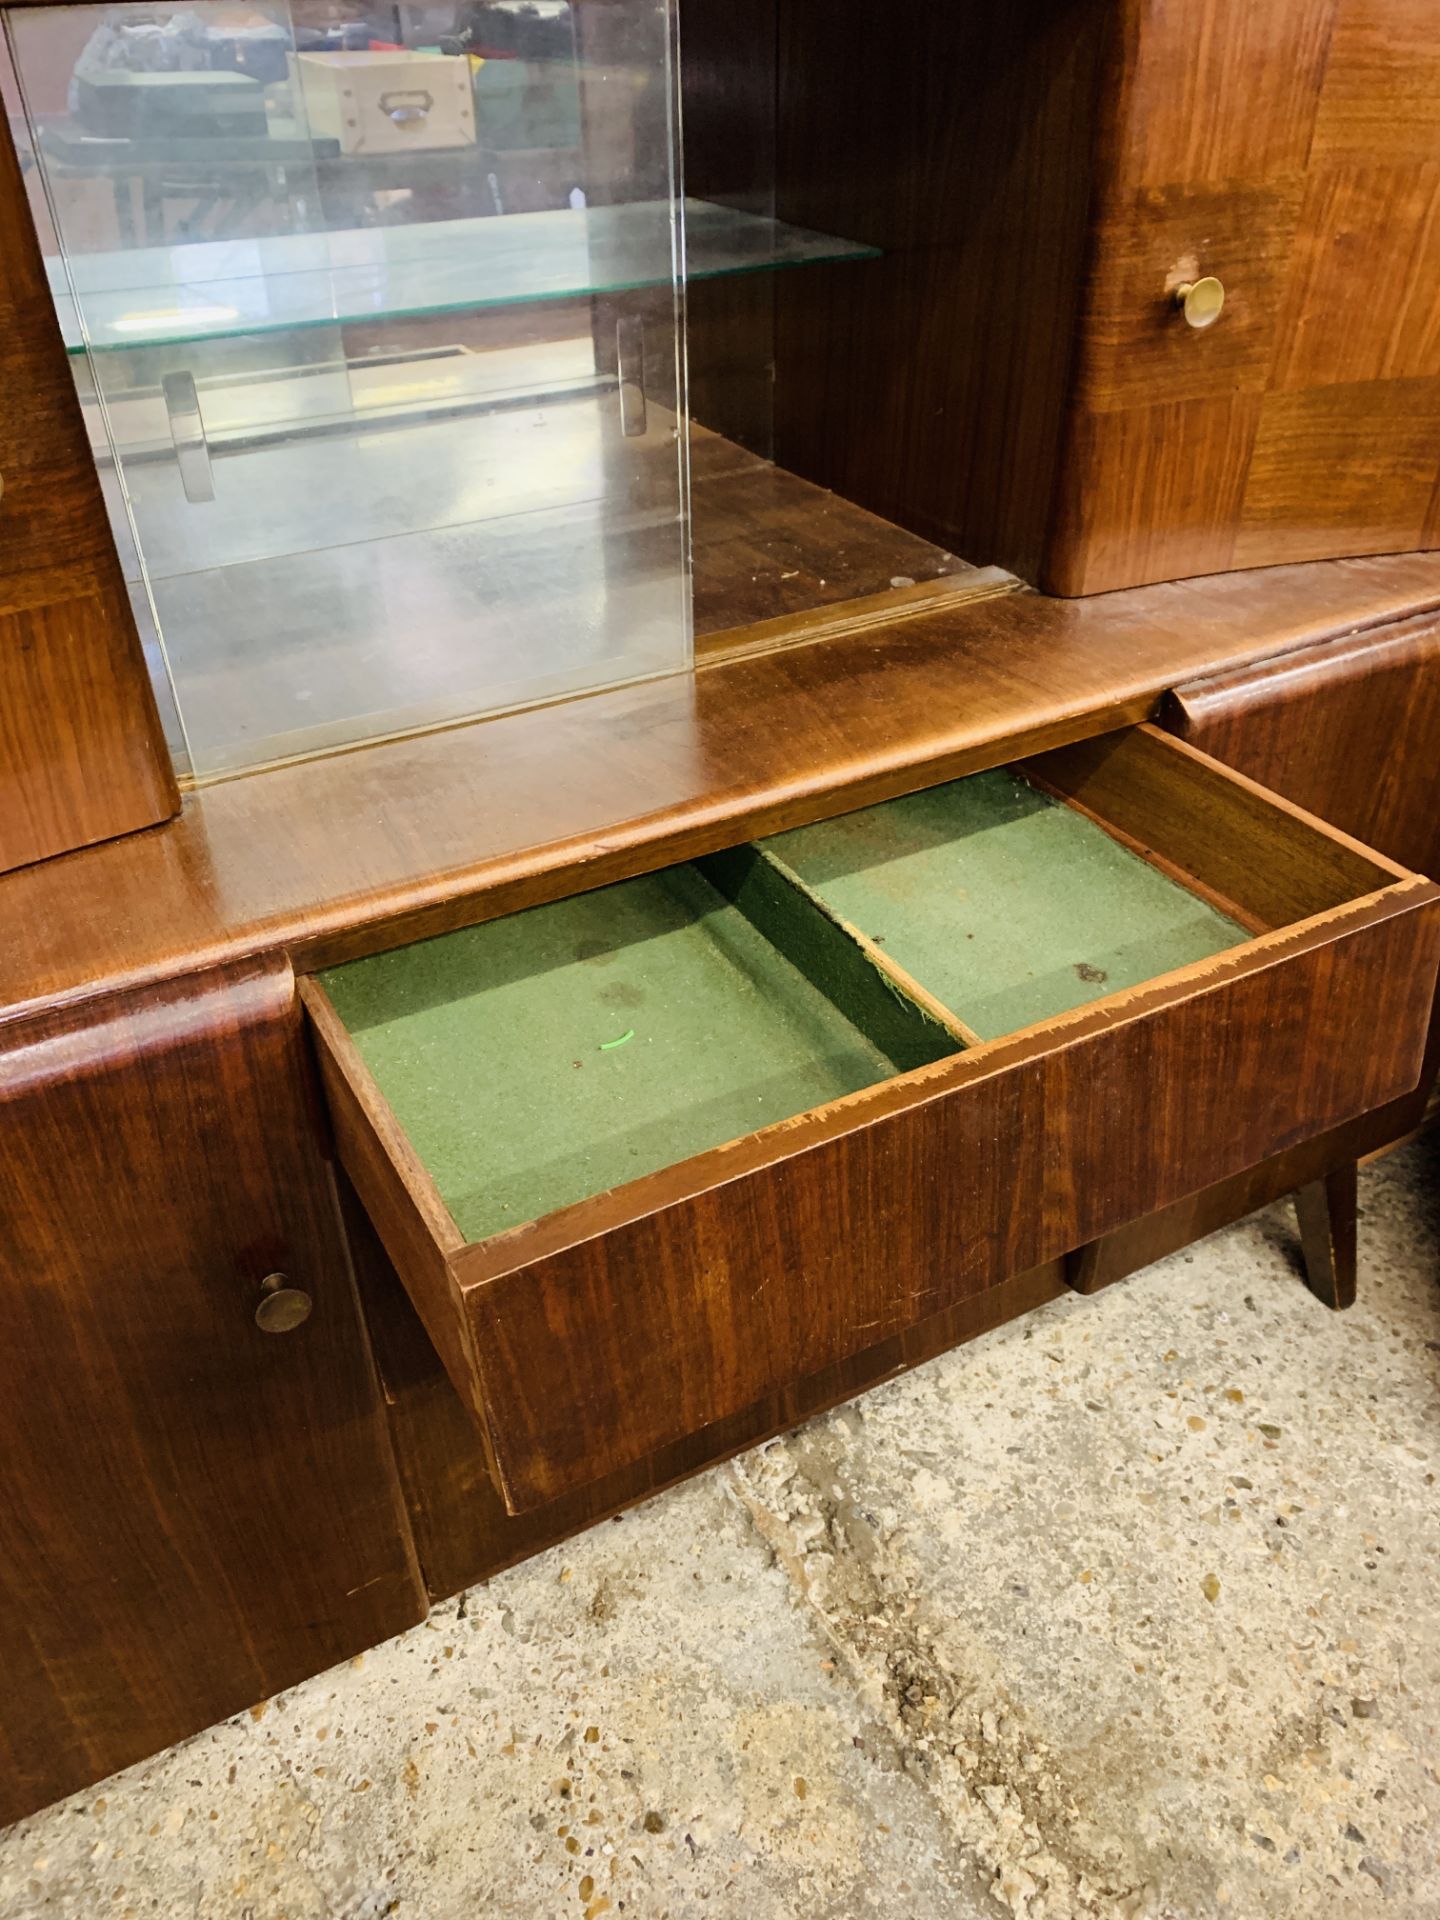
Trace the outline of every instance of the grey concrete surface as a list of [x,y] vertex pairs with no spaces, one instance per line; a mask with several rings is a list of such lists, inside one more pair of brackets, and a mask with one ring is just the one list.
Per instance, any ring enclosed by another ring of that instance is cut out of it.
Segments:
[[1065,1299],[477,1589],[409,1634],[0,1835],[0,1912],[7,1916],[216,1916],[218,1920],[457,1920],[470,1916],[744,1920],[1080,1920],[1080,1916],[1297,1920],[1440,1915],[1440,1142],[1409,1148],[1363,1176],[1361,1304],[1331,1316],[1302,1288],[1289,1210],[1275,1208],[1091,1300]]

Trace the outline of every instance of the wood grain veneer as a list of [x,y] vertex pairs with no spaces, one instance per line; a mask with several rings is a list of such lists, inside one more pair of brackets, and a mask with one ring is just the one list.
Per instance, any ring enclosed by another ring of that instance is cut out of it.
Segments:
[[[875,12],[861,0],[834,0],[820,30],[811,9],[775,0],[775,206],[779,217],[879,247],[884,257],[843,271],[827,266],[775,279],[775,450],[777,461],[980,563],[999,563],[1033,580],[1042,566],[1049,506],[1073,358],[1073,319],[1082,284],[1099,105],[1113,11],[1110,0],[1020,0],[1008,6],[937,6],[904,0],[886,12],[884,58],[855,57],[875,34]],[[710,58],[748,61],[748,44],[729,40]],[[712,162],[706,185],[724,195],[726,174]],[[724,0],[688,0],[688,5],[724,12]],[[742,138],[731,165],[744,167]]]
[[[1078,314],[1076,368],[1042,584],[1059,593],[1087,593],[1197,571],[1434,546],[1440,532],[1430,510],[1440,476],[1440,335],[1432,292],[1440,250],[1437,155],[1434,22],[1414,0],[1310,0],[1259,9],[1236,0],[1157,8],[1137,0],[1116,10],[1097,151],[1089,271]],[[1227,310],[1207,332],[1186,328],[1168,298],[1177,283],[1214,273],[1226,284]],[[1132,484],[1137,460],[1147,467],[1147,488]]]
[[473,1420],[453,1388],[373,1226],[342,1174],[342,1198],[364,1309],[385,1386],[393,1436],[424,1576],[432,1599],[447,1597],[719,1460],[745,1449],[952,1347],[993,1329],[1061,1295],[1065,1289],[1059,1262],[1009,1280],[856,1355],[842,1365],[787,1385],[736,1415],[540,1508],[518,1515],[506,1512]]
[[314,967],[643,871],[1144,717],[1174,682],[1440,604],[1440,556],[1420,555],[1237,574],[1069,603],[1023,593],[952,603],[897,622],[719,662],[701,672],[233,780],[190,797],[174,825],[0,879],[0,1006],[17,1013],[112,986],[135,985],[273,946]]
[[[0,1442],[10,1494],[0,1511],[0,1823],[8,1822],[390,1635],[423,1614],[375,1377],[348,1267],[289,967],[275,959],[248,961],[166,991],[147,991],[11,1024],[0,1030],[0,1239],[6,1263],[0,1298]],[[313,1297],[311,1318],[283,1337],[261,1333],[253,1318],[263,1277],[278,1268]]]
[[[934,1097],[916,1106],[911,1089],[885,1089],[796,1131],[796,1151],[753,1180],[741,1180],[763,1148],[723,1150],[685,1168],[685,1198],[658,1185],[650,1203],[630,1191],[607,1230],[602,1209],[581,1241],[533,1258],[499,1273],[497,1257],[524,1260],[521,1249],[477,1248],[454,1263],[459,1303],[472,1324],[502,1489],[515,1508],[539,1504],[732,1412],[784,1380],[836,1364],[855,1348],[859,1328],[884,1338],[1163,1201],[1178,1180],[1200,1181],[1267,1157],[1299,1127],[1379,1103],[1419,1073],[1413,1035],[1424,1023],[1413,981],[1417,931],[1402,921],[1373,928],[1354,950],[1330,936],[1276,935],[1275,966],[1243,976],[1219,961],[1182,1005],[1162,1008],[1159,988],[1118,1009],[1074,1015],[1065,1034],[1005,1043],[922,1073]],[[1404,1036],[1403,1056],[1354,1058],[1357,998]],[[1111,1115],[1126,1112],[1146,1150],[1131,1150],[1118,1180]],[[1242,1031],[1265,1038],[1253,1048],[1235,1045]],[[632,1328],[644,1324],[648,1336],[638,1352]],[[956,1170],[941,1192],[933,1171]],[[842,1257],[833,1226],[847,1222]]]
[[693,615],[697,652],[713,653],[721,630],[733,633],[784,618],[802,619],[826,607],[841,615],[847,603],[890,591],[895,579],[962,584],[978,571],[958,557],[704,430],[692,428],[690,439]]
[[[1380,631],[1341,636],[1248,667],[1177,687],[1164,704],[1165,722],[1186,740],[1416,871],[1440,876],[1440,622],[1427,615]],[[1237,1176],[1119,1229],[1073,1255],[1068,1267],[1072,1283],[1085,1292],[1107,1285],[1287,1194],[1312,1186],[1421,1127],[1440,1060],[1440,1021],[1433,1018],[1426,1063],[1415,1090]],[[1313,1193],[1306,1209],[1320,1271],[1327,1265],[1319,1209]]]
[[161,821],[177,811],[178,793],[104,506],[7,123],[0,113],[0,587],[0,872]]
[[1440,621],[1428,615],[1375,632],[1337,637],[1246,668],[1178,685],[1165,703],[1164,721],[1184,740],[1321,816],[1412,870],[1440,878]]

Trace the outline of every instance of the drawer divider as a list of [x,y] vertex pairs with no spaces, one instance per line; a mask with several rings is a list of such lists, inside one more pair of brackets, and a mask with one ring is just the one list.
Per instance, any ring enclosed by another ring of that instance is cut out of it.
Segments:
[[750,843],[696,860],[695,866],[713,886],[742,911],[760,933],[842,1011],[882,1046],[902,1072],[981,1044],[980,1036],[865,934],[841,916],[774,852]]

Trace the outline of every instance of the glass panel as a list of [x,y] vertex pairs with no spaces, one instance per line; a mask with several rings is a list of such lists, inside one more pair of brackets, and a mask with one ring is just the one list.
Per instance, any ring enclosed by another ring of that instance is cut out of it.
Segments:
[[[126,584],[130,593],[144,654],[154,685],[166,742],[178,773],[189,772],[188,750],[152,609],[141,579],[139,563],[124,503],[116,487],[93,384],[83,359],[72,357],[84,414],[100,473]],[[0,101],[19,163],[28,204],[46,260],[58,255],[58,243],[40,178],[30,128],[24,117],[18,80],[9,56],[8,40],[0,34]],[[63,330],[74,327],[74,304],[66,295],[56,299]]]
[[[203,0],[197,6],[28,8],[7,18],[37,167],[57,241],[51,277],[136,597],[167,654],[194,769],[200,777],[683,666],[689,655],[683,356],[678,352],[681,254],[670,0],[463,0],[350,12],[328,0]],[[774,223],[699,215],[709,272],[732,273],[777,262]],[[804,260],[835,244],[801,233],[777,249]]]

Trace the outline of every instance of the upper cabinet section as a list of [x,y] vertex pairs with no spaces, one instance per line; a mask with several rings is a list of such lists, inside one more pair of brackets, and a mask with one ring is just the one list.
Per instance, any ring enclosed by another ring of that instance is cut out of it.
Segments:
[[[1080,594],[1241,567],[1425,548],[1440,543],[1440,19],[1432,0],[1029,0],[950,7],[899,0],[887,17],[887,60],[856,59],[874,25],[862,0],[831,0],[822,33],[799,0],[744,0],[745,11],[773,16],[776,204],[783,217],[872,241],[885,255],[842,295],[831,269],[777,283],[777,458],[979,563],[999,562],[1053,593]],[[711,143],[715,169],[742,177],[744,160]],[[685,0],[687,46],[692,12],[722,13],[719,0]]]
[[[138,618],[169,664],[177,751],[200,778],[675,668],[689,659],[683,360],[679,327],[683,222],[675,109],[674,21],[666,0],[547,0],[347,10],[316,0],[251,9],[207,0],[193,6],[16,8],[7,18],[33,173],[50,227],[47,267]],[[734,270],[771,238],[701,214],[713,271]]]
[[[1429,0],[1015,0],[1006,6],[894,0],[880,58],[871,0],[418,0],[31,6],[0,3],[14,79],[9,114],[31,205],[24,327],[48,334],[44,374],[11,376],[0,422],[0,467],[66,462],[66,487],[31,486],[0,506],[32,569],[78,558],[108,574],[114,608],[91,626],[147,643],[178,765],[204,780],[688,667],[693,638],[905,582],[994,562],[1057,594],[1088,593],[1235,567],[1414,549],[1440,543],[1440,40]],[[2,218],[22,222],[15,179]]]
[[345,9],[325,0],[247,6],[201,0],[196,5],[12,7],[6,25],[24,115],[18,127],[59,330],[73,365],[136,617],[166,669],[176,759],[201,779],[687,667],[692,630],[684,284],[872,255],[873,248],[776,222],[772,211],[683,198],[673,0],[454,0]]
[[[1243,0],[1197,0],[1185,7],[1133,4],[1110,71],[1114,118],[1100,144],[1090,275],[1080,309],[1075,390],[1046,581],[1061,592],[1085,592],[1191,573],[1436,546],[1440,534],[1440,17],[1428,0],[1291,0],[1284,6],[1247,6]],[[1223,283],[1225,305],[1212,325],[1195,327],[1182,290],[1203,276]]]

